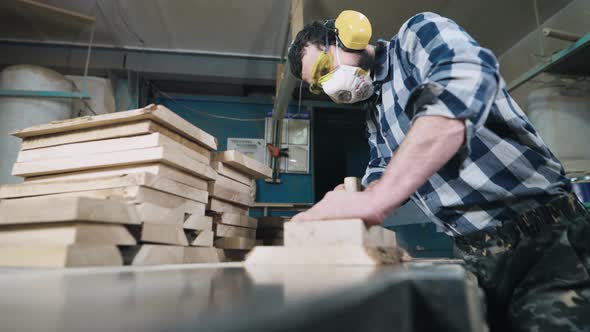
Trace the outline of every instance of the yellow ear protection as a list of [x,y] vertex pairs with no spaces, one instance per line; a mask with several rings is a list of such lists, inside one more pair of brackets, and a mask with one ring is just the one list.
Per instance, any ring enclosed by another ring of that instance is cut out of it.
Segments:
[[312,67],[311,76],[310,92],[317,94],[322,93],[321,82],[327,80],[326,76],[334,70],[332,56],[328,53],[329,45],[329,40],[328,36],[330,31],[334,32],[339,46],[348,51],[358,51],[366,48],[370,40],[372,33],[372,29],[369,19],[363,14],[353,10],[345,10],[339,14],[336,20],[328,20],[323,24],[326,28],[324,52],[320,55]]

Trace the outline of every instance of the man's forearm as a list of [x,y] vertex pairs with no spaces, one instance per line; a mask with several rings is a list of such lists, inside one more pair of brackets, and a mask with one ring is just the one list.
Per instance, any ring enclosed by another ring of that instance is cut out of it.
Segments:
[[378,205],[388,213],[398,207],[455,155],[464,142],[465,138],[465,125],[463,120],[434,116],[424,116],[417,119],[410,129],[407,135],[391,160],[379,182],[370,189],[375,195]]

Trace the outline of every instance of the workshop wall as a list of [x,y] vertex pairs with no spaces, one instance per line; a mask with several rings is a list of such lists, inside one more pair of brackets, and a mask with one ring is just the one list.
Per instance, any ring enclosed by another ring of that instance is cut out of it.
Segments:
[[[242,98],[222,97],[174,96],[174,100],[167,98],[158,98],[157,103],[164,105],[190,122],[218,138],[219,144],[218,151],[227,150],[227,137],[254,138],[263,139],[265,134],[265,121],[237,121],[212,117],[208,115],[253,119],[263,119],[267,113],[272,110],[272,104],[266,100],[246,100]],[[262,180],[257,181],[257,189],[256,202],[286,202],[311,203],[314,199],[313,193],[312,176],[311,171],[310,174],[281,174],[282,184],[269,184]]]

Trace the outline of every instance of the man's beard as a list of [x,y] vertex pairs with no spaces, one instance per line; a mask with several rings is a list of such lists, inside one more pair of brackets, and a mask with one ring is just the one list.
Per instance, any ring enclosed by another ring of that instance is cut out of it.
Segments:
[[359,55],[360,57],[357,66],[367,71],[372,71],[373,67],[375,61],[373,56],[370,55],[367,51],[368,50],[362,50]]

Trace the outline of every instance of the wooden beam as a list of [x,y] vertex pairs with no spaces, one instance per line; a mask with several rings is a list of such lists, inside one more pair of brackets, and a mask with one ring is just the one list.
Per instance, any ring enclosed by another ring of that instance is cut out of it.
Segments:
[[180,246],[144,244],[144,245],[120,247],[121,253],[123,257],[123,261],[125,265],[132,265],[137,266],[152,265],[175,264],[182,264],[184,260],[183,258],[185,247]]
[[200,230],[198,231],[189,231],[190,243],[191,246],[204,247],[212,247],[214,243],[214,232],[209,230]]
[[257,228],[258,223],[257,219],[245,215],[233,213],[218,213],[213,216],[213,221],[217,223],[228,225],[237,226],[255,229]]
[[68,180],[36,183],[36,182],[0,186],[0,199],[47,195],[53,194],[115,188],[137,186],[143,186],[199,202],[207,203],[208,195],[207,191],[201,190],[161,177],[155,176],[149,173],[140,173],[121,176],[114,176],[92,179]]
[[13,267],[74,267],[97,266],[119,266],[123,263],[121,255],[116,246],[108,245],[11,245],[9,246],[0,246],[0,266]]
[[242,206],[225,202],[216,198],[210,198],[207,208],[212,211],[222,213],[232,213],[244,215],[248,215],[248,209]]
[[184,247],[184,253],[183,262],[188,264],[197,263],[219,263],[225,261],[225,256],[223,250],[211,247]]
[[136,205],[135,204],[141,223],[158,224],[163,224],[170,225],[183,226],[185,217],[185,213],[184,209],[180,208],[168,208],[160,206],[155,204],[149,203],[141,203]]
[[256,230],[254,229],[247,228],[236,226],[227,225],[221,224],[216,224],[215,235],[218,237],[226,237],[224,238],[239,237],[256,239]]
[[145,243],[166,244],[182,246],[188,246],[188,240],[181,225],[167,224],[157,224],[145,223],[139,226],[130,226],[131,232],[136,238],[138,242]]
[[166,108],[164,106],[152,104],[140,109],[79,118],[58,121],[54,121],[48,124],[38,125],[23,129],[12,134],[15,136],[21,138],[67,132],[75,130],[101,127],[119,123],[127,123],[145,120],[151,120],[169,129],[179,133],[196,143],[201,144],[211,150],[217,150],[217,141],[215,137],[198,128]]
[[245,193],[237,191],[235,187],[231,187],[225,186],[219,182],[215,181],[208,184],[210,196],[225,201],[243,206],[248,207],[253,203],[253,200],[249,193]]
[[124,224],[139,224],[139,218],[133,206],[127,203],[114,200],[98,199],[94,199],[82,197],[61,197],[44,196],[39,197],[5,200],[0,201],[0,224],[4,225],[34,223],[77,222],[94,222]]
[[218,248],[229,249],[239,249],[248,250],[254,248],[256,245],[256,241],[255,239],[240,237],[225,237],[223,238],[219,238],[214,241],[214,246]]
[[221,162],[215,161],[210,162],[212,167],[218,174],[248,186],[252,186],[252,180],[248,175],[244,174],[237,170]]
[[135,239],[123,225],[88,223],[56,223],[51,224],[13,225],[0,227],[0,246],[11,245],[69,245],[74,244],[97,245],[136,245]]
[[213,157],[214,161],[218,161],[224,163],[249,176],[256,179],[268,178],[272,178],[272,169],[249,157],[235,150],[229,150],[231,151],[226,151],[215,153]]
[[339,246],[306,247],[258,246],[249,253],[246,261],[246,265],[350,265],[373,266],[389,264],[397,264],[407,259],[403,256],[403,252],[396,248],[383,248],[367,247],[356,245],[337,245]]
[[384,228],[380,226],[372,226],[367,229],[364,222],[359,219],[350,219],[346,220],[332,220],[320,221],[298,222],[289,222],[284,225],[284,233],[285,246],[291,247],[308,246],[331,246],[354,245],[369,247],[396,247],[396,241],[395,232]]
[[186,220],[183,225],[184,229],[189,230],[205,230],[212,231],[213,229],[213,222],[212,217],[199,215],[190,215]]

